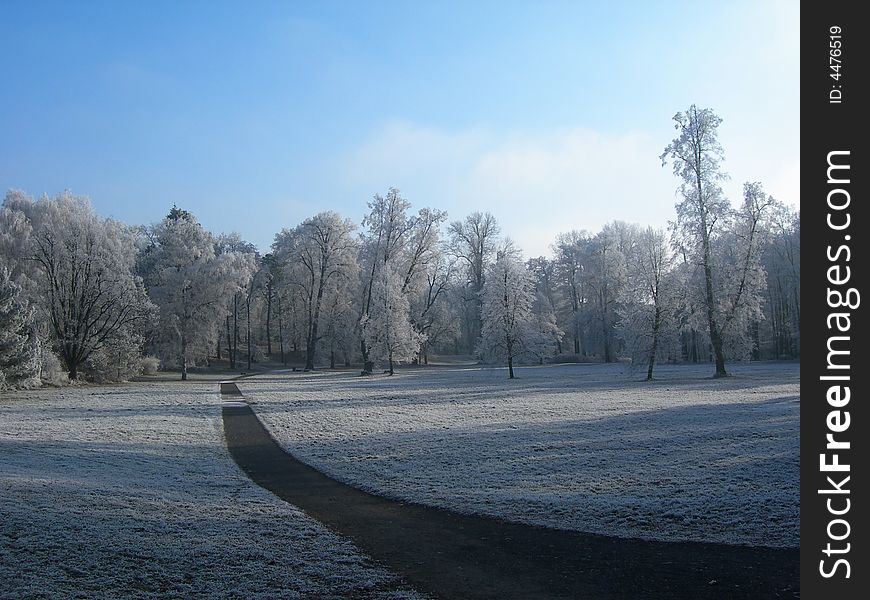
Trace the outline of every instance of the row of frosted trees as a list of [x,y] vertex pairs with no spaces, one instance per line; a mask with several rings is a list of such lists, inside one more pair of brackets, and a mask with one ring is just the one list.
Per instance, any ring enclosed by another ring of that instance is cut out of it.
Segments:
[[322,212],[276,234],[270,253],[263,255],[236,234],[213,235],[190,212],[174,207],[160,223],[136,228],[95,214],[87,200],[65,193],[36,201],[17,191],[7,194],[0,215],[0,385],[27,385],[67,373],[69,378],[124,379],[160,361],[186,378],[189,367],[219,361],[241,371],[266,358],[307,368],[356,364],[367,372],[405,362],[427,363],[431,353],[474,355],[508,365],[511,377],[515,362],[631,360],[651,377],[658,361],[710,361],[723,376],[727,359],[796,358],[800,350],[799,214],[766,195],[759,183],[745,183],[742,201],[733,208],[720,191],[722,150],[715,135],[720,120],[711,111],[694,107],[674,117],[678,135],[661,156],[681,181],[676,217],[668,232],[615,221],[594,234],[579,230],[557,235],[550,256],[525,260],[491,214],[476,212],[451,223],[443,211],[427,208],[415,210],[396,188],[374,197],[360,226],[333,212]]

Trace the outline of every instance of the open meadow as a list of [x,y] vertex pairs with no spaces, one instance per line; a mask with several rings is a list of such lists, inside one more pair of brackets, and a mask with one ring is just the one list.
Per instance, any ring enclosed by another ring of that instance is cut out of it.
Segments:
[[795,363],[731,364],[732,378],[711,379],[711,365],[660,366],[653,382],[641,382],[643,373],[627,371],[624,365],[560,365],[520,368],[516,380],[508,380],[504,369],[472,367],[407,368],[390,376],[359,377],[357,372],[274,373],[243,380],[239,386],[278,442],[300,459],[345,483],[388,497],[551,527],[646,539],[703,541],[757,546],[796,547],[799,542],[799,365]]
[[350,543],[250,481],[235,465],[224,444],[217,378],[199,378],[186,382],[175,381],[106,386],[86,386],[2,394],[0,411],[0,598],[276,598],[417,598],[397,578],[375,564]]
[[[273,372],[241,380],[238,385],[277,441],[300,459],[343,482],[391,498],[556,528],[633,538],[702,541],[789,548],[798,546],[799,365],[791,363],[733,365],[730,379],[712,380],[709,366],[661,366],[656,382],[643,382],[623,365],[566,365],[520,368],[514,381],[501,369],[453,365],[399,369],[395,376],[361,377],[353,371]],[[236,466],[225,447],[217,376],[196,375],[192,381],[153,380],[113,386],[80,386],[3,394],[0,412],[0,598],[101,596],[108,597],[317,597],[415,598],[418,594],[347,541],[251,482]]]

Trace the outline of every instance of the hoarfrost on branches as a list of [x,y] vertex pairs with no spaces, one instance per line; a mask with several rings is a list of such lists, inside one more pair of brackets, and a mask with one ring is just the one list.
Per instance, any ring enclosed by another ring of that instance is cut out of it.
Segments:
[[395,363],[407,362],[415,358],[426,337],[415,330],[409,318],[409,304],[407,296],[402,293],[400,275],[393,269],[391,263],[386,263],[380,271],[372,289],[372,300],[369,312],[363,318],[361,322],[365,343],[370,357],[387,363],[389,373],[393,375]]

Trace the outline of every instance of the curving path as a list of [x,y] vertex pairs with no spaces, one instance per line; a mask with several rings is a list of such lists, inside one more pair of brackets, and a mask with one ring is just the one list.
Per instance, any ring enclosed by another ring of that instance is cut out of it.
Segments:
[[253,481],[339,533],[352,539],[361,549],[406,579],[408,583],[439,598],[592,598],[795,598],[799,596],[799,549],[773,549],[684,542],[660,542],[609,537],[514,523],[483,516],[463,515],[435,508],[401,502],[366,493],[341,483],[300,462],[278,445],[232,383],[223,383],[220,390],[226,402],[222,409],[225,438],[232,457]]

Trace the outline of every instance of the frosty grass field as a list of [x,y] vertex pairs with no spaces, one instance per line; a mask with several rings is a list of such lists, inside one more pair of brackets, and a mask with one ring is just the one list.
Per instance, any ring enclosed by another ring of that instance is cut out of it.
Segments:
[[300,459],[342,481],[389,497],[553,527],[619,536],[664,540],[687,540],[793,548],[799,545],[799,365],[792,363],[730,365],[731,379],[711,380],[712,366],[658,366],[654,383],[641,382],[644,373],[626,373],[623,365],[563,365],[520,368],[517,380],[509,381],[503,369],[440,367],[402,370],[392,377],[361,378],[350,372],[279,373],[242,380],[240,387],[277,440]]
[[392,575],[366,558],[350,543],[249,481],[230,458],[223,441],[217,380],[192,382],[142,383],[108,387],[86,387],[2,395],[0,409],[0,598],[151,597],[199,597],[234,598],[315,597],[418,598]]
[[[392,497],[549,526],[621,536],[789,547],[798,545],[799,366],[795,364],[732,365],[733,379],[710,380],[710,366],[659,367],[657,382],[645,383],[621,365],[569,365],[521,368],[512,382],[501,369],[439,367],[402,369],[394,376],[357,377],[353,372],[274,373],[243,380],[239,385],[277,440],[303,460],[345,482]],[[3,394],[0,412],[0,597],[70,597],[93,594],[141,597],[158,596],[271,597],[279,589],[284,597],[418,597],[349,543],[249,481],[234,464],[223,443],[216,377],[186,383],[169,381]]]

